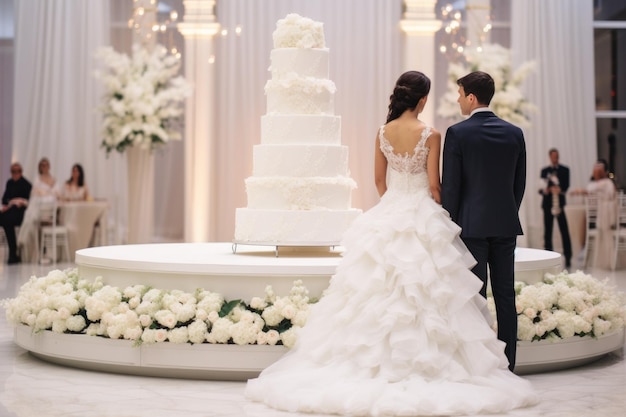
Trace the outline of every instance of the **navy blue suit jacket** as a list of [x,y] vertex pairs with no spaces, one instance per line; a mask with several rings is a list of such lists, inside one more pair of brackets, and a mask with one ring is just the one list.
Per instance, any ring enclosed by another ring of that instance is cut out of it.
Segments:
[[499,118],[492,111],[482,111],[476,113],[469,118],[448,128],[445,138],[443,158],[442,191],[441,195],[443,207],[449,212],[451,217],[462,229],[461,236],[469,238],[510,237],[523,234],[518,213],[525,189],[526,177],[526,153],[524,137],[521,129]]

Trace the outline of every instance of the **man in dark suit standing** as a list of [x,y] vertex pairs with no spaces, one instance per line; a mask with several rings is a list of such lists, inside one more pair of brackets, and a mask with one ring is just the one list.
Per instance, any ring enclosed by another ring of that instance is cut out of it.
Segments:
[[31,192],[31,183],[22,176],[22,166],[18,163],[13,163],[10,168],[11,174],[11,178],[7,181],[4,193],[2,197],[2,204],[0,212],[0,224],[4,230],[9,248],[9,253],[8,264],[20,263],[20,259],[17,253],[17,247],[15,227],[21,225]]
[[521,129],[497,117],[488,107],[496,90],[492,77],[487,73],[475,71],[457,80],[459,95],[458,101],[463,115],[469,115],[469,118],[448,128],[446,134],[443,154],[442,205],[449,212],[452,219],[462,228],[461,237],[477,262],[472,271],[484,282],[480,294],[486,298],[488,270],[496,309],[498,328],[498,338],[506,343],[505,353],[509,361],[509,369],[513,371],[515,364],[517,333],[517,314],[515,304],[514,275],[514,254],[517,236],[523,234],[518,214],[525,188],[526,166],[525,140]]
[[539,191],[542,195],[542,207],[544,215],[544,249],[553,251],[552,237],[554,217],[556,217],[560,232],[562,237],[563,251],[566,268],[570,268],[571,264],[572,250],[567,221],[564,208],[566,203],[565,195],[569,187],[570,179],[569,168],[559,164],[559,152],[555,147],[549,150],[550,165],[542,169],[540,176],[544,186]]

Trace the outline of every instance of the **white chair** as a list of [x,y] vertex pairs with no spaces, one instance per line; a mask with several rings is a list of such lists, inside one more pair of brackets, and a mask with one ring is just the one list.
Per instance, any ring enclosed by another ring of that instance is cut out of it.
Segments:
[[6,234],[5,236],[4,228],[0,227],[0,246],[3,247],[4,254],[5,254],[4,258],[7,258],[9,253],[8,243],[6,239]]
[[[4,255],[4,261],[8,260],[9,256],[9,248],[8,243],[5,232],[3,227],[0,227],[0,247],[3,247]],[[15,228],[16,238],[19,234],[20,226],[15,226]]]
[[597,225],[598,223],[598,196],[593,193],[589,193],[586,197],[585,203],[586,213],[586,226],[585,243],[583,261],[583,268],[587,267],[590,258],[593,258],[592,265],[594,265],[597,257],[598,231]]
[[40,201],[39,206],[38,217],[40,229],[39,260],[43,264],[47,252],[51,253],[52,261],[55,265],[58,260],[57,251],[60,246],[65,256],[65,260],[70,261],[69,245],[68,236],[68,232],[66,227],[58,224],[58,206],[56,200],[52,201]]
[[617,198],[617,215],[614,236],[615,240],[612,261],[612,270],[615,270],[617,265],[618,255],[620,251],[626,251],[626,195],[620,191]]

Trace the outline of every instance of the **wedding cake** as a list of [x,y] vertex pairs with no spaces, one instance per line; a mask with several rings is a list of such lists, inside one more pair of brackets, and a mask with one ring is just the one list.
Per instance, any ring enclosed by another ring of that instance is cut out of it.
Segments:
[[335,85],[329,78],[329,51],[325,46],[323,24],[295,14],[290,14],[277,22],[273,37],[274,47],[270,55],[271,78],[265,85],[267,112],[261,118],[261,143],[253,147],[253,174],[246,179],[247,207],[236,209],[235,242],[282,244],[325,245],[338,244],[344,232],[362,211],[351,207],[351,192],[357,185],[349,175],[347,146],[341,145],[341,117],[334,115],[334,101]]

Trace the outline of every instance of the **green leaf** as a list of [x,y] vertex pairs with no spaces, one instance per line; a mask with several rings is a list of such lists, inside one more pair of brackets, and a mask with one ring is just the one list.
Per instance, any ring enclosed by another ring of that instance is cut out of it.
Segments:
[[219,314],[220,319],[228,315],[235,307],[241,303],[241,300],[232,300],[232,301],[225,303],[222,307],[218,314]]

